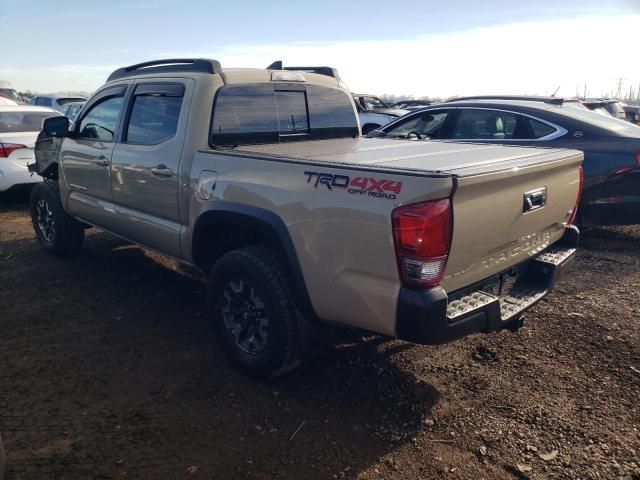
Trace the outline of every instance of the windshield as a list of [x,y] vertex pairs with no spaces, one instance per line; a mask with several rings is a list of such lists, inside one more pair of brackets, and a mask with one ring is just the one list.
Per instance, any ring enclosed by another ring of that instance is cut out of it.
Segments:
[[381,100],[376,97],[370,96],[360,96],[355,99],[359,102],[363,109],[368,110],[385,109],[389,107]]
[[42,122],[47,118],[60,115],[56,112],[40,112],[4,111],[0,113],[0,133],[23,132],[39,132],[42,128]]
[[21,102],[21,98],[20,97],[14,89],[10,88],[0,88],[0,97],[3,97],[8,98],[16,102]]
[[591,124],[595,126],[623,136],[640,137],[640,127],[634,125],[625,120],[618,119],[608,115],[604,115],[595,111],[578,108],[569,105],[562,108],[563,112],[574,118]]

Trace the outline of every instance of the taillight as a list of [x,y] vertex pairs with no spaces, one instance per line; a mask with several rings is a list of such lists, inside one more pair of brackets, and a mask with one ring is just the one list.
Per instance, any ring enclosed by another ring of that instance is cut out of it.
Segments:
[[395,209],[392,213],[393,236],[400,275],[404,283],[417,286],[428,287],[438,285],[442,279],[448,258],[451,239],[452,225],[451,202],[448,198],[403,206]]
[[640,153],[637,153],[636,156],[636,161],[639,167],[640,165]]
[[572,225],[576,217],[578,210],[582,192],[583,184],[583,169],[581,165],[579,168],[579,187],[576,202],[572,212],[568,221],[567,222],[567,226]]
[[9,156],[12,152],[19,149],[24,149],[28,147],[26,146],[21,144],[5,143],[0,143],[0,158],[5,158]]

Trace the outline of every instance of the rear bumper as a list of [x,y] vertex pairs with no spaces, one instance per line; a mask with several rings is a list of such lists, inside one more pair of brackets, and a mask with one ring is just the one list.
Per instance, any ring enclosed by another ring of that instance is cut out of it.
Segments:
[[16,185],[31,184],[38,183],[43,180],[40,176],[31,174],[26,167],[22,167],[8,162],[4,162],[4,165],[0,166],[0,191],[5,191]]
[[512,287],[498,296],[484,291],[481,286],[454,293],[450,296],[440,287],[422,290],[403,287],[400,292],[397,309],[397,324],[396,333],[398,338],[415,343],[426,344],[443,344],[473,333],[486,333],[500,330],[519,320],[525,311],[549,293],[557,280],[574,260],[579,234],[578,230],[575,226],[568,228],[563,239],[518,267],[518,274]]

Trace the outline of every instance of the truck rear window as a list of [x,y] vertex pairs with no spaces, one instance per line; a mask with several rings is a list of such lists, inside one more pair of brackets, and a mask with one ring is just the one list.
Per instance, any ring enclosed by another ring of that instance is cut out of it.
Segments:
[[358,136],[357,119],[348,94],[340,89],[311,85],[267,84],[248,84],[223,87],[218,93],[214,107],[211,136],[212,144],[224,146],[302,140],[351,137]]

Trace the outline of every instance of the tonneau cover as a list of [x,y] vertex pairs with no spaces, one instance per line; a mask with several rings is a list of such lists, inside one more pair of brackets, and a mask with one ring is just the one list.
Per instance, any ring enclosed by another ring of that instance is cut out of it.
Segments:
[[311,161],[330,164],[365,166],[432,173],[449,173],[460,177],[493,172],[551,162],[579,154],[579,152],[548,148],[528,147],[442,141],[416,141],[392,139],[360,138],[354,139],[339,139],[291,142],[285,143],[241,146],[232,150],[239,153],[296,160]]

